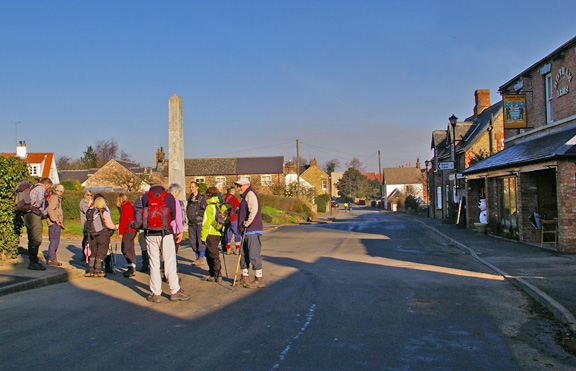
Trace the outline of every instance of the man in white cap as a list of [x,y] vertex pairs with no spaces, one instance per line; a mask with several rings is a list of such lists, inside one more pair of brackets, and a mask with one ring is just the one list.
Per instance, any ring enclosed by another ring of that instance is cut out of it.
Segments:
[[[247,288],[265,288],[262,276],[261,237],[263,233],[263,227],[260,198],[250,185],[250,180],[244,176],[234,183],[237,185],[241,194],[241,200],[238,213],[238,229],[240,233],[244,235],[242,250],[244,256],[241,260],[242,278],[238,283]],[[249,280],[249,269],[250,263],[255,271],[255,279],[251,283]]]

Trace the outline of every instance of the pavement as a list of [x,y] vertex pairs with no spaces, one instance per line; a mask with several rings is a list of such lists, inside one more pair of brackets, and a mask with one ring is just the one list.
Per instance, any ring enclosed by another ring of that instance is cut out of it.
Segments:
[[[480,233],[474,230],[465,229],[452,224],[446,224],[440,219],[433,219],[418,215],[395,213],[399,217],[408,218],[435,232],[497,273],[501,275],[532,297],[552,312],[559,321],[567,326],[572,335],[576,335],[576,320],[573,313],[576,313],[576,254],[563,253],[533,245]],[[59,260],[63,263],[62,267],[47,266],[45,271],[27,270],[27,256],[21,256],[13,261],[0,263],[0,296],[72,280],[84,275],[86,265],[81,262],[80,240],[62,239],[57,255]],[[337,214],[333,217],[325,214],[316,218],[315,223],[329,223],[338,218]],[[39,251],[46,253],[48,246],[48,240],[46,237]],[[27,247],[26,236],[20,239],[20,246]],[[273,231],[276,226],[265,226],[265,232]],[[118,262],[125,262],[121,256]],[[118,252],[120,247],[118,242]]]

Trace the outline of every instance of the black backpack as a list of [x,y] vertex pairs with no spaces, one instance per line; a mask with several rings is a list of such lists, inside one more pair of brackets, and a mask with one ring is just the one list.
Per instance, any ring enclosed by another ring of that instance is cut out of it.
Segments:
[[102,220],[101,211],[100,209],[93,208],[89,208],[86,212],[86,220],[84,224],[84,230],[88,235],[95,236],[99,235],[104,229],[104,225]]

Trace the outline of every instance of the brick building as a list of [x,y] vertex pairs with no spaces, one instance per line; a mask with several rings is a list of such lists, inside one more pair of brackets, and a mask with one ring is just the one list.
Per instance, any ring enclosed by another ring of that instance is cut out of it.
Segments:
[[[309,187],[313,188],[316,196],[323,194],[330,194],[330,176],[324,171],[318,167],[316,159],[312,159],[309,164],[300,166],[300,170],[299,174],[300,178],[300,182],[305,184]],[[296,181],[297,167],[296,163],[295,163],[290,160],[285,166],[285,172],[287,179],[286,183],[288,184]]]
[[[430,195],[429,200],[429,217],[442,218],[463,222],[467,208],[463,207],[466,197],[465,179],[462,174],[473,162],[500,151],[504,137],[502,101],[492,105],[490,99],[490,91],[486,89],[475,90],[475,104],[473,110],[473,115],[460,122],[456,122],[454,130],[448,122],[446,130],[435,130],[432,134],[431,148],[434,154],[432,159],[426,163],[426,193]],[[459,214],[462,219],[457,219]],[[454,153],[451,152],[454,145]]]
[[486,199],[489,231],[495,234],[512,237],[525,242],[541,242],[541,228],[535,220],[536,213],[557,231],[558,243],[543,244],[543,246],[556,248],[561,251],[576,252],[576,163],[576,88],[572,73],[576,73],[576,41],[575,37],[499,87],[504,100],[505,120],[505,131],[504,150],[470,167],[464,171],[467,180],[468,228],[479,219],[478,201],[482,198]]

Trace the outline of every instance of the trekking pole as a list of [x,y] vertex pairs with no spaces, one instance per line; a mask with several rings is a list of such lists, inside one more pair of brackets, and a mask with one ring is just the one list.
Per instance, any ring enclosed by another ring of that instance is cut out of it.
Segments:
[[238,256],[237,265],[235,274],[234,278],[233,287],[235,286],[240,265],[241,258],[242,256],[243,248],[245,233],[246,231],[244,230],[242,234],[240,246],[240,250]]

